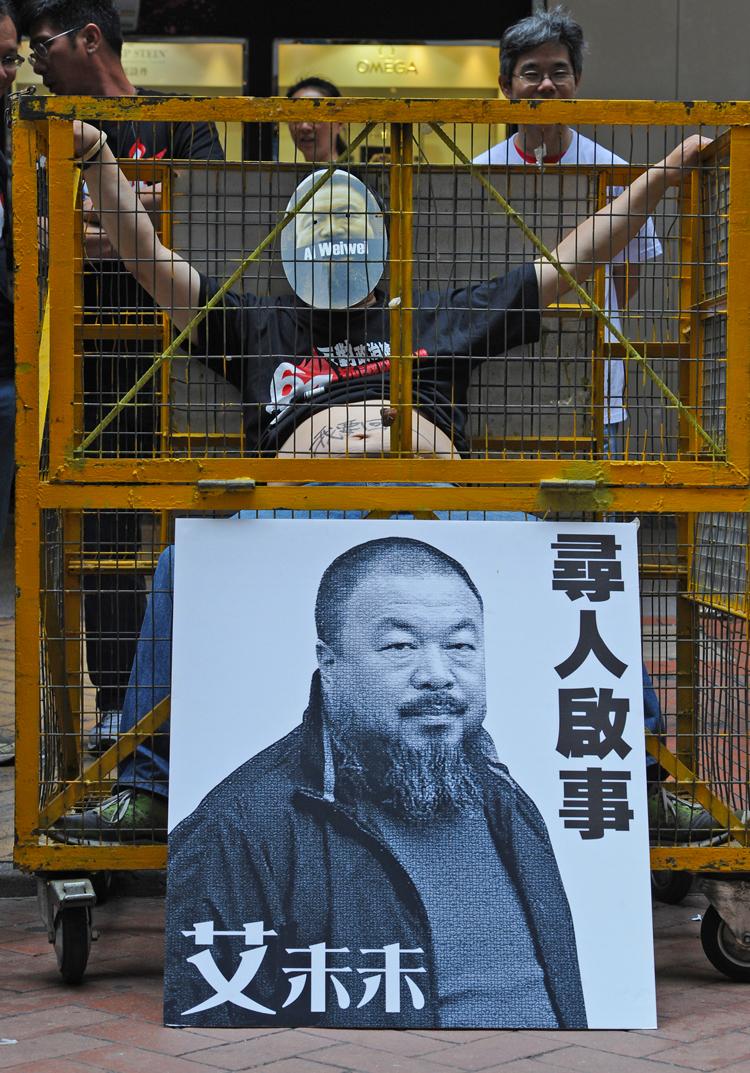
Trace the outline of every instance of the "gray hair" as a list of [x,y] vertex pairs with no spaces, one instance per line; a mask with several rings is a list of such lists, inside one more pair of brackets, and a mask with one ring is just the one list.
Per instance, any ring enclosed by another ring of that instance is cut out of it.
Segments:
[[557,7],[550,11],[539,11],[517,22],[506,30],[501,40],[501,63],[500,74],[501,82],[506,83],[510,82],[519,57],[546,44],[553,43],[564,45],[567,49],[576,80],[581,77],[585,44],[582,26],[562,7]]

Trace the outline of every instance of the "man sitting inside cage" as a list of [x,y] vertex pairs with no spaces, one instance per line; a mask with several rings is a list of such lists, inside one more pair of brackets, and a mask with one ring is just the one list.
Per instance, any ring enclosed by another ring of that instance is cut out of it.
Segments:
[[[302,723],[230,773],[170,835],[165,992],[165,1023],[189,1027],[308,1024],[330,1027],[585,1028],[587,1023],[572,916],[546,826],[537,808],[499,759],[485,725],[487,714],[483,598],[463,564],[431,544],[406,537],[390,536],[359,543],[336,557],[323,572],[315,603],[317,666]],[[237,966],[237,944],[219,939],[198,951],[198,927],[226,934],[262,917],[264,955],[251,986],[220,999],[200,969],[204,962],[230,980]],[[332,987],[336,967],[350,964],[361,947],[392,950],[395,943],[414,980],[411,995],[400,978],[395,1001],[392,987],[371,989],[350,970]],[[304,982],[311,948],[324,944],[328,963],[318,999],[295,989],[295,961]]]
[[[508,28],[501,39],[500,54],[501,62],[499,84],[507,99],[567,100],[576,98],[583,71],[584,36],[582,27],[561,6],[549,11],[537,11]],[[560,167],[626,165],[626,161],[605,146],[562,124],[536,125],[524,124],[510,137],[475,157],[475,165],[524,166],[549,174]],[[640,232],[606,265],[604,307],[614,327],[621,329],[620,310],[625,308],[638,289],[642,264],[661,256],[662,250],[652,219],[648,219]],[[622,359],[609,357],[604,366],[604,447],[609,457],[622,457],[628,416],[625,404],[625,366]],[[608,189],[609,196],[619,194],[623,188],[615,186]],[[604,334],[605,343],[615,341],[607,328]]]
[[[390,450],[389,363],[389,302],[379,288],[388,244],[381,205],[359,180],[340,169],[325,182],[325,171],[308,176],[293,195],[283,251],[293,298],[235,294],[163,245],[97,129],[76,123],[76,148],[85,166],[89,190],[110,239],[140,283],[170,315],[176,328],[189,330],[191,355],[221,371],[242,393],[249,452],[292,457],[382,455]],[[464,429],[472,367],[540,334],[540,313],[571,286],[558,270],[558,264],[577,281],[586,279],[639,231],[668,187],[679,183],[698,162],[702,140],[694,135],[638,178],[620,196],[561,241],[551,261],[538,259],[479,284],[453,290],[416,293],[413,297],[414,404],[411,445],[415,454],[452,458],[469,451]],[[79,843],[167,841],[168,725],[120,764],[117,793],[96,806],[62,816],[47,832],[55,839]],[[172,606],[172,548],[160,556],[123,708],[122,734],[170,693]],[[692,802],[673,837],[680,841],[714,838],[711,817]],[[659,731],[659,705],[651,688],[645,695],[650,730]],[[520,515],[476,512],[473,516],[496,520]],[[275,511],[272,516],[310,516],[309,512]],[[348,511],[345,517],[363,517],[362,511]]]

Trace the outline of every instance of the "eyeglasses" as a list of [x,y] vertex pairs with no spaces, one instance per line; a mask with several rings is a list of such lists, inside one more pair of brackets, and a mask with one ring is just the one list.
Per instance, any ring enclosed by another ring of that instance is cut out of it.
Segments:
[[37,40],[30,42],[30,46],[31,54],[29,58],[31,64],[33,65],[40,60],[44,60],[48,57],[49,47],[53,42],[63,37],[79,32],[84,26],[78,26],[67,30],[46,39]]
[[0,58],[0,66],[6,69],[18,68],[25,62],[25,58],[18,55],[10,54]]
[[542,71],[533,67],[524,68],[513,76],[530,86],[538,86],[546,79],[552,81],[556,86],[565,84],[573,81],[575,76],[573,71],[569,66],[563,65],[548,71]]

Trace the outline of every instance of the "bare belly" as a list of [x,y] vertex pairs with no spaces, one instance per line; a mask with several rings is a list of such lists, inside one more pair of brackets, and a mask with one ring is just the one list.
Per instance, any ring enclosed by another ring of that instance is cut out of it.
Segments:
[[[391,450],[391,429],[383,424],[381,410],[390,405],[385,400],[372,400],[343,406],[333,406],[310,416],[299,425],[278,451],[278,457],[295,457],[357,455],[379,456]],[[417,454],[431,457],[446,458],[457,457],[457,453],[448,436],[431,421],[414,409],[412,415],[412,451]]]

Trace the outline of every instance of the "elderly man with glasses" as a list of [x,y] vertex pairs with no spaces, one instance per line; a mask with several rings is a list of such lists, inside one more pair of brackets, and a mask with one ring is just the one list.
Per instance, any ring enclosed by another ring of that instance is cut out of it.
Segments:
[[[511,26],[501,39],[501,65],[499,82],[504,95],[510,99],[572,99],[576,97],[582,74],[584,39],[582,27],[559,6],[551,11],[539,11]],[[560,165],[625,165],[625,161],[608,148],[561,124],[521,125],[516,134],[474,158],[477,165],[532,166],[549,171]],[[607,267],[605,307],[614,324],[621,329],[619,312],[637,291],[642,263],[661,256],[662,249],[650,218],[643,229]],[[627,413],[624,400],[625,388],[624,362],[611,358],[605,365],[605,448],[612,457],[620,457],[623,452]],[[610,196],[620,194],[622,187],[611,187]]]
[[[561,6],[549,11],[539,11],[509,27],[501,39],[500,87],[508,99],[574,99],[581,80],[585,43],[583,29]],[[608,148],[562,124],[520,125],[516,134],[474,158],[474,165],[528,166],[548,172],[565,165],[625,165],[625,161]],[[649,812],[652,828],[666,840],[673,836],[677,842],[711,841],[711,817],[695,803],[659,789],[660,768],[653,758],[647,757],[647,771],[650,783]],[[660,256],[662,249],[650,217],[643,228],[606,267],[605,308],[615,326],[621,328],[619,312],[636,292],[642,263]],[[607,359],[604,372],[604,449],[610,457],[623,457],[627,415],[625,404],[625,373],[622,359]],[[663,726],[660,705],[644,663],[644,715],[647,729],[657,734]],[[609,187],[611,198],[621,193],[622,187]]]
[[[118,10],[114,0],[24,0],[21,7],[22,29],[30,38],[31,64],[48,89],[56,94],[108,97],[144,95],[153,96],[155,91],[135,87],[126,75],[121,59],[123,40]],[[84,616],[89,674],[96,689],[97,723],[86,742],[90,752],[99,752],[116,740],[121,709],[145,604],[145,582],[136,571],[122,570],[84,578]],[[224,159],[221,144],[213,124],[150,122],[135,119],[100,124],[115,157],[153,160]],[[155,343],[146,339],[109,338],[87,342],[83,360],[84,423],[87,432],[94,428],[111,406],[154,360]],[[102,319],[117,321],[124,310],[147,317],[154,307],[151,298],[138,286],[116,256],[89,199],[84,200],[86,257],[83,298],[88,309],[101,311]],[[140,516],[134,511],[88,512],[84,517],[84,540],[88,554],[98,553],[115,558],[134,555],[139,541]],[[130,407],[105,434],[102,442],[105,453],[137,457],[150,456],[155,448],[159,412],[154,394],[137,407]],[[161,202],[157,173],[138,184],[141,201],[149,211],[158,211]]]

